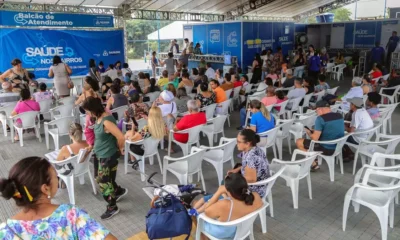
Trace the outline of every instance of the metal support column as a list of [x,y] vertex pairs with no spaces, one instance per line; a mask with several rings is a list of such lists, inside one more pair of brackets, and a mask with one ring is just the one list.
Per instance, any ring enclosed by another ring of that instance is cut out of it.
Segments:
[[363,76],[365,74],[367,66],[366,67],[367,63],[367,52],[369,51],[365,50],[363,51],[361,51],[359,57],[359,61],[358,76]]

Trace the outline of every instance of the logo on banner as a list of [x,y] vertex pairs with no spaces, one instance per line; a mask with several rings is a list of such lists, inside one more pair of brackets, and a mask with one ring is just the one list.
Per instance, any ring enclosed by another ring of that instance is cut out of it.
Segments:
[[75,24],[71,21],[65,20],[62,21],[56,20],[54,15],[52,14],[36,13],[31,13],[25,12],[27,13],[18,13],[14,15],[14,19],[15,23],[23,25],[34,26],[72,26]]
[[230,47],[237,47],[238,45],[237,35],[236,31],[234,31],[230,33],[227,37],[227,46]]
[[28,21],[24,19],[22,15],[20,14],[16,14],[14,17],[14,21],[17,23],[24,25],[28,23]]
[[103,57],[104,55],[105,57],[109,55],[108,53],[109,52],[105,50],[103,53]]
[[210,41],[211,43],[220,42],[220,30],[216,29],[214,29],[210,31]]
[[204,44],[204,40],[201,40],[200,42],[199,40],[201,52],[203,52],[204,48],[203,46]]

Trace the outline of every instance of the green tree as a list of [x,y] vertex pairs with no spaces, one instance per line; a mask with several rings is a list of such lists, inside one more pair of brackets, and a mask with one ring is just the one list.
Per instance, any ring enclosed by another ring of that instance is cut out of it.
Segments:
[[330,12],[334,14],[334,22],[338,22],[349,21],[353,20],[351,18],[352,13],[349,9],[345,8],[339,8],[332,11]]

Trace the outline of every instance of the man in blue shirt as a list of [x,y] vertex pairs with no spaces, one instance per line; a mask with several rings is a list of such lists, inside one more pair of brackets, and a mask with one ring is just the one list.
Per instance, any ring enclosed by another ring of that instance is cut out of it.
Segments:
[[387,60],[386,64],[389,68],[390,65],[391,57],[392,54],[395,50],[400,40],[398,36],[396,31],[393,31],[392,34],[392,36],[390,37],[386,46],[387,52]]
[[[327,101],[321,100],[316,103],[316,112],[318,116],[315,122],[314,130],[312,130],[305,128],[304,129],[306,133],[311,139],[305,139],[301,138],[296,140],[296,144],[299,149],[303,151],[307,151],[310,148],[311,140],[318,141],[329,141],[338,139],[344,136],[344,120],[341,114],[332,112],[329,104]],[[336,146],[336,144],[314,144],[313,151],[322,151],[323,155],[327,155],[329,156],[334,154]],[[312,169],[315,170],[319,169],[317,161],[313,163]]]
[[375,45],[375,47],[371,49],[370,64],[371,69],[374,63],[375,64],[379,65],[378,64],[382,65],[384,63],[384,59],[385,51],[383,47],[381,47],[379,42],[376,42]]

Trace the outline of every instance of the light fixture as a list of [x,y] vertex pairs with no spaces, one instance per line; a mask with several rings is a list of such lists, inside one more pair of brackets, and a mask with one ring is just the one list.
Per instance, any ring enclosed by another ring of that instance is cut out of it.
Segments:
[[254,9],[252,10],[256,9],[256,0],[249,0],[249,5],[250,9]]

